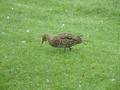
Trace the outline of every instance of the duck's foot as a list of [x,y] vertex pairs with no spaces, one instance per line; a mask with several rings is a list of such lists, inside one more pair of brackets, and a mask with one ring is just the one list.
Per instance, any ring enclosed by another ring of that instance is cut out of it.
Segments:
[[[71,47],[68,48],[71,52],[72,48]],[[66,52],[67,48],[64,48],[64,52]]]
[[64,48],[64,52],[66,52],[66,48]]
[[70,46],[69,48],[70,52],[72,49]]

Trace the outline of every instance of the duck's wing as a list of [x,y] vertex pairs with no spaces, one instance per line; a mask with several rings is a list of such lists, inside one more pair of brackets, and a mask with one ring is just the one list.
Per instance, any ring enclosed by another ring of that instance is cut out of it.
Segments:
[[61,35],[59,36],[64,35],[71,35],[72,37],[72,34],[68,33],[61,33],[59,34],[58,35],[58,36]]
[[53,37],[51,41],[52,42],[53,46],[58,47],[70,47],[78,43],[79,42],[78,37],[70,34],[60,34],[58,35]]
[[66,33],[60,33],[62,34],[58,34],[58,35],[54,37],[61,39],[72,39],[74,36],[72,34]]
[[71,34],[70,34],[62,33],[64,34],[60,34],[54,37],[53,40],[55,43],[62,43],[66,44],[73,43],[79,40],[78,39],[76,36],[75,36]]

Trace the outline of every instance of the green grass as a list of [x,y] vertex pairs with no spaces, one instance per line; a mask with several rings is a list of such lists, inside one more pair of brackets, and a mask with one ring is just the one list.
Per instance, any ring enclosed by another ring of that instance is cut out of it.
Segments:
[[[120,90],[120,0],[0,0],[0,90]],[[57,34],[63,32],[67,32],[75,34],[81,34],[85,35],[90,42],[86,45],[82,44],[80,45],[76,45],[71,52],[67,51],[65,53],[63,49],[56,49],[50,46],[46,43],[41,47],[41,36],[44,32],[48,32],[52,34]]]

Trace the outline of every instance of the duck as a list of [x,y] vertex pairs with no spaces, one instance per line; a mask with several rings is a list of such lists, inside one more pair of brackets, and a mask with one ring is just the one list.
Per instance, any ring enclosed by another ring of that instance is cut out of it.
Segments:
[[53,36],[48,34],[49,33],[46,33],[42,35],[42,44],[47,41],[48,42],[50,46],[57,48],[64,48],[64,50],[65,52],[67,48],[71,51],[73,46],[78,45],[76,44],[81,44],[83,41],[81,36],[77,36],[69,33],[61,33],[57,35]]

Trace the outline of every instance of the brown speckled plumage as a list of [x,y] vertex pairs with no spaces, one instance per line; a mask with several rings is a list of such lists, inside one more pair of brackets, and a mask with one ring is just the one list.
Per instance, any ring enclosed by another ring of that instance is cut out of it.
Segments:
[[75,36],[71,34],[66,33],[63,33],[59,34],[55,36],[53,36],[53,37],[48,34],[44,34],[42,37],[42,44],[44,41],[48,41],[49,44],[54,47],[60,48],[64,48],[64,51],[67,47],[68,48],[71,50],[72,46],[74,46],[74,45],[82,43],[82,38],[79,36]]

